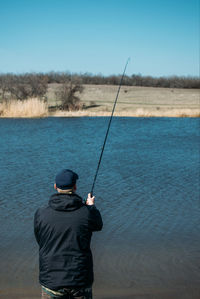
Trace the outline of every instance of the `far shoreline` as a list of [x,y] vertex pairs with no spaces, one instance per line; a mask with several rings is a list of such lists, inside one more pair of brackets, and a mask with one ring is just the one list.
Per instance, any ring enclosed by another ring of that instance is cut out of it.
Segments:
[[[195,110],[191,109],[187,109],[160,111],[146,110],[141,108],[135,111],[126,112],[122,111],[120,112],[118,111],[114,113],[113,117],[117,117],[138,118],[199,118],[200,116],[200,111],[196,109]],[[111,112],[100,111],[96,112],[82,110],[74,111],[62,111],[58,110],[58,111],[48,113],[44,115],[33,116],[19,115],[10,115],[3,116],[5,115],[0,115],[1,120],[2,119],[21,118],[27,118],[31,119],[38,118],[46,118],[50,117],[57,118],[68,118],[89,117],[109,117],[111,116]]]
[[[135,117],[139,118],[139,117],[143,118],[144,117],[164,117],[168,118],[173,117],[181,118],[182,117],[195,118],[199,118],[200,116],[200,111],[196,109],[175,109],[163,111],[150,110],[146,110],[142,108],[134,111],[118,111],[114,113],[113,117]],[[99,111],[91,112],[93,111],[78,110],[80,111],[56,111],[53,113],[49,113],[48,117],[109,117],[111,116],[111,112]]]
[[[164,88],[130,86],[129,86],[122,86],[113,117],[191,117],[195,118],[200,117],[200,93],[198,89],[186,89]],[[30,98],[25,101],[13,100],[7,103],[0,103],[0,118],[30,118],[53,117],[109,117],[112,112],[114,101],[116,97],[117,86],[111,85],[84,85],[83,93],[80,96],[80,102],[82,109],[73,111],[69,111],[59,110],[62,102],[56,101],[55,94],[59,84],[50,84],[47,93],[47,100],[45,101],[38,98]]]

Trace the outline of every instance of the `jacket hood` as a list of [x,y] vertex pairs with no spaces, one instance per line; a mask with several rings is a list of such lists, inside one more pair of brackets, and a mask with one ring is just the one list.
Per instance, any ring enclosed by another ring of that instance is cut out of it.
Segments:
[[56,193],[51,196],[49,201],[49,205],[52,209],[60,211],[73,211],[80,208],[83,204],[82,198],[78,195],[74,193],[72,194],[66,194]]

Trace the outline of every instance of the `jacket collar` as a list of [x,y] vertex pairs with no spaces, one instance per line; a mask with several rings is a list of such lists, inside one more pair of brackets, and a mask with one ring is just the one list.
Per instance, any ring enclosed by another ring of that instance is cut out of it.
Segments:
[[83,201],[81,197],[75,193],[70,194],[56,193],[51,196],[49,201],[49,205],[52,209],[60,211],[73,211],[80,208],[82,205],[83,207]]

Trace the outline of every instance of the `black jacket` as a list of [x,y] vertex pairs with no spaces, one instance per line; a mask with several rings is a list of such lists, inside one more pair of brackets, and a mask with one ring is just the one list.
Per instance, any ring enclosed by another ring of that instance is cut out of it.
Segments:
[[39,255],[40,271],[39,280],[42,285],[53,290],[57,290],[64,287],[83,287],[91,285],[93,281],[93,267],[92,254],[90,248],[90,244],[92,232],[101,230],[103,225],[100,213],[95,206],[88,206],[82,203],[82,199],[76,194],[64,194],[58,193],[53,195],[52,195],[47,207],[38,209],[35,214],[34,221],[34,231],[36,239],[39,245]]

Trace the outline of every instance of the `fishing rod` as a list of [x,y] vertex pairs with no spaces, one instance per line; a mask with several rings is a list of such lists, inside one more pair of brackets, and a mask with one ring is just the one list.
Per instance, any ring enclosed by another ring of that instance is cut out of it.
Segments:
[[115,101],[113,107],[111,115],[109,121],[107,130],[104,141],[101,152],[98,163],[96,171],[94,178],[93,183],[90,194],[93,195],[93,192],[94,188],[98,173],[102,158],[104,150],[108,135],[110,127],[114,112],[117,101],[121,87],[126,70],[128,64],[130,60],[130,58],[128,58],[122,75],[121,78],[117,93]]

